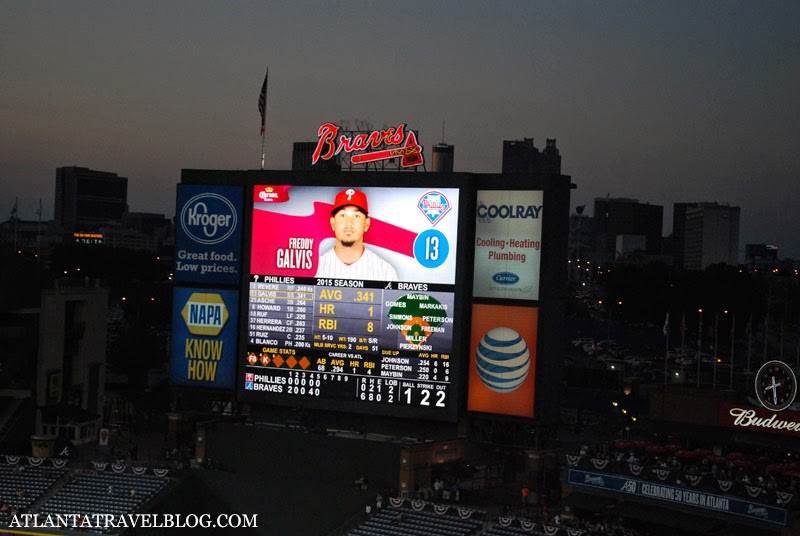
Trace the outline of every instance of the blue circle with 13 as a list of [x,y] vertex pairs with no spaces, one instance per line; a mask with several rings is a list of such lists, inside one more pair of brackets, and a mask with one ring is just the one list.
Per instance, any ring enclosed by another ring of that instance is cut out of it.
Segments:
[[447,258],[449,253],[449,244],[445,235],[438,230],[430,229],[419,234],[415,240],[413,248],[415,258],[421,265],[427,268],[435,268],[441,266]]

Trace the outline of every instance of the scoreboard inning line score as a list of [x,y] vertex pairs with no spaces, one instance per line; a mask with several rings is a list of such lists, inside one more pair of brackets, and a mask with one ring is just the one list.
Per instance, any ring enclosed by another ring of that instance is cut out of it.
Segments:
[[[245,399],[298,404],[300,398],[310,404],[334,408],[339,401],[373,412],[405,407],[404,412],[424,411],[428,416],[448,414],[456,402],[454,388],[458,366],[452,358],[455,324],[460,320],[455,313],[455,262],[458,221],[458,189],[357,187],[369,198],[369,225],[364,237],[364,247],[391,264],[397,272],[398,281],[321,277],[316,273],[320,256],[333,247],[332,200],[345,187],[277,186],[254,187],[250,271],[247,289],[246,351],[242,386]],[[292,250],[291,245],[304,245],[303,251]]]

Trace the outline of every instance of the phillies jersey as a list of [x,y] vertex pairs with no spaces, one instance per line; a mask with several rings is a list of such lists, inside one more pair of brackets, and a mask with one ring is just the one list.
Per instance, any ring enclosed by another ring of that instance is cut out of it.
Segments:
[[398,281],[398,276],[393,266],[365,247],[361,257],[354,263],[347,265],[340,260],[333,249],[320,256],[316,277],[388,281]]

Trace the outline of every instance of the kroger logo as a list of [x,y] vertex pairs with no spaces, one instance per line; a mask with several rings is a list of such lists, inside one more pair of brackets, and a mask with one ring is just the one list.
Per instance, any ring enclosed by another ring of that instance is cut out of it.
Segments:
[[186,235],[196,242],[210,245],[222,242],[232,235],[236,228],[237,220],[237,213],[233,204],[224,196],[214,193],[201,193],[188,200],[183,207],[180,214],[180,225]]
[[507,272],[500,272],[492,275],[492,280],[496,283],[503,285],[511,285],[515,284],[521,280],[519,276],[513,273]]

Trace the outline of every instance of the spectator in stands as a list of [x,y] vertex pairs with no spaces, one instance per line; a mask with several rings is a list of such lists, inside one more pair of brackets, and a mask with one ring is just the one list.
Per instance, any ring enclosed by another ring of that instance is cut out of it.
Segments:
[[438,479],[435,479],[433,484],[434,496],[435,500],[439,500],[441,499],[442,489],[442,484],[441,480],[437,478]]
[[130,497],[132,498],[136,497],[137,493],[137,491],[135,487],[131,487],[130,493]]
[[520,492],[521,496],[521,498],[522,506],[526,508],[528,505],[529,489],[527,485],[528,484],[523,484],[523,485]]
[[451,487],[451,499],[455,502],[459,502],[460,498],[460,489],[457,482],[454,482]]

